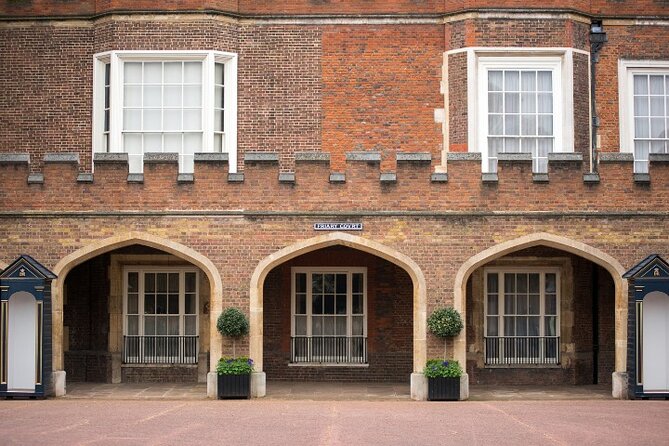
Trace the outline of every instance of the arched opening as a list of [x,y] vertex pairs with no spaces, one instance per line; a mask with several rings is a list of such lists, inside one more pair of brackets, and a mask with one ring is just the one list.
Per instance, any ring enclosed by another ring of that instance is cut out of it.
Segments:
[[507,385],[565,385],[598,384],[616,387],[624,381],[626,300],[620,264],[605,253],[578,242],[549,234],[534,234],[498,245],[475,256],[462,266],[456,282],[456,302],[466,314],[466,331],[458,340],[456,352],[466,364],[470,384]]
[[[293,379],[299,377],[315,380],[391,380],[421,371],[425,361],[425,282],[420,268],[410,259],[397,251],[375,242],[345,233],[330,233],[289,246],[263,260],[256,269],[251,282],[251,327],[250,354],[256,361],[258,371],[262,371],[262,383],[256,382],[255,396],[264,396],[264,371],[272,379]],[[339,340],[323,338],[337,338],[337,323],[344,336]],[[350,339],[366,336],[366,340]],[[392,345],[400,337],[405,338]]]
[[71,382],[205,382],[210,365],[210,355],[219,355],[220,343],[211,340],[211,308],[220,298],[221,282],[217,271],[209,260],[188,247],[145,234],[134,233],[101,241],[76,251],[59,262],[55,269],[58,278],[53,287],[53,312],[54,382],[57,395],[64,393],[64,376]]

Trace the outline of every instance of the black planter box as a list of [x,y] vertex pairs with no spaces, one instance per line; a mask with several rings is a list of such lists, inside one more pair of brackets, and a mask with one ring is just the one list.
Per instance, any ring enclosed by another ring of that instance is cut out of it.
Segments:
[[218,399],[250,399],[250,374],[238,375],[219,375],[218,376],[217,395]]
[[438,377],[436,378],[428,378],[428,400],[433,401],[455,401],[459,400],[460,394],[460,378],[450,378]]

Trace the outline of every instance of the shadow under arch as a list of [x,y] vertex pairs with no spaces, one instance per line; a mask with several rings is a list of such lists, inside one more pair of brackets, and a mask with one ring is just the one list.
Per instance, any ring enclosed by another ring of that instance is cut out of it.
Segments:
[[[158,249],[187,261],[200,268],[206,275],[209,280],[212,306],[220,305],[222,298],[222,283],[220,273],[211,260],[188,246],[150,234],[141,232],[130,232],[99,240],[82,247],[62,258],[52,270],[57,277],[52,283],[52,314],[53,318],[52,339],[53,370],[55,375],[60,373],[62,377],[54,376],[54,385],[57,396],[64,395],[65,391],[63,344],[63,299],[65,278],[74,267],[101,254],[120,248],[136,244]],[[220,355],[220,342],[211,342],[210,368],[214,367],[215,361]],[[215,327],[215,312],[212,307],[210,314]]]
[[[581,242],[568,238],[549,233],[541,232],[531,234],[497,244],[471,257],[461,265],[455,277],[454,288],[454,307],[463,314],[463,319],[466,315],[466,291],[467,281],[472,273],[482,265],[513,252],[536,246],[546,246],[574,254],[586,259],[606,269],[612,277],[615,287],[615,374],[621,379],[626,370],[627,332],[627,280],[621,277],[626,271],[618,260],[603,251]],[[455,341],[455,356],[462,364],[466,364],[466,326]],[[615,391],[613,396],[622,397],[622,393],[618,396]],[[614,390],[616,384],[614,376]]]
[[[266,277],[273,268],[291,259],[312,251],[336,245],[345,246],[371,254],[384,259],[404,269],[411,278],[413,285],[413,370],[415,374],[421,372],[426,360],[426,285],[425,278],[419,266],[410,258],[395,249],[369,239],[342,232],[332,232],[295,243],[273,253],[260,262],[253,273],[250,284],[250,356],[255,360],[258,372],[263,371],[263,285]],[[260,393],[254,396],[262,396]]]

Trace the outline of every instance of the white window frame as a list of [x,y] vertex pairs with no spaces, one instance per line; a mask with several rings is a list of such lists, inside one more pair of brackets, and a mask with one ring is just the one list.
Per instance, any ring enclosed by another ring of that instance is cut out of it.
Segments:
[[[618,63],[619,120],[620,144],[620,152],[634,154],[634,140],[635,136],[634,127],[634,75],[641,74],[660,74],[669,75],[669,60],[628,60],[620,59]],[[635,173],[637,163],[635,159]]]
[[[128,277],[130,273],[138,273],[138,336],[153,336],[145,334],[144,319],[147,314],[144,313],[144,297],[145,285],[144,276],[148,273],[179,273],[180,277],[179,282],[179,335],[155,335],[168,337],[181,336],[199,336],[200,303],[199,272],[197,268],[187,267],[170,267],[150,266],[125,266],[123,269],[123,336],[136,336],[134,335],[128,335],[128,328],[127,324],[128,312]],[[185,273],[195,273],[195,281],[196,285],[195,294],[195,306],[196,310],[195,317],[195,335],[185,335],[185,323],[184,319],[185,313]],[[156,357],[151,357],[151,359],[156,359]]]
[[[306,286],[306,299],[307,305],[306,320],[306,335],[303,337],[312,337],[312,289],[310,277],[312,273],[323,274],[338,274],[347,273],[347,312],[346,316],[347,322],[347,338],[355,337],[358,338],[367,338],[368,299],[367,286],[367,277],[368,275],[366,267],[293,267],[291,270],[291,337],[296,337],[295,328],[296,274],[303,273],[307,275]],[[352,335],[352,274],[359,273],[363,275],[363,335]],[[348,365],[345,363],[339,363],[338,365]],[[330,337],[330,335],[321,335],[319,336]]]
[[589,53],[571,48],[543,48],[474,47],[447,52],[447,54],[467,52],[468,138],[468,151],[481,153],[483,172],[490,172],[488,164],[488,98],[487,71],[497,69],[509,69],[550,70],[554,71],[553,80],[554,152],[574,152],[573,85],[573,52],[588,54]]
[[[561,303],[562,299],[561,294],[561,272],[560,268],[548,267],[489,267],[484,269],[483,279],[484,283],[483,289],[484,311],[483,337],[488,337],[487,330],[488,320],[488,274],[492,273],[498,275],[498,337],[507,337],[504,333],[504,297],[504,273],[519,274],[540,274],[540,315],[539,313],[540,320],[539,337],[546,337],[545,322],[546,315],[545,310],[545,274],[555,274],[556,278],[556,332],[555,336],[559,339],[561,336]],[[524,367],[522,363],[515,366]],[[512,316],[519,316],[515,312]],[[521,359],[530,359],[528,358],[518,357]],[[557,362],[551,364],[557,364]]]
[[224,65],[225,90],[224,101],[224,153],[228,154],[230,172],[236,172],[237,166],[237,68],[238,56],[234,53],[214,51],[109,51],[93,55],[94,68],[93,73],[93,125],[92,144],[94,153],[105,152],[104,145],[105,64],[110,64],[110,111],[109,152],[123,153],[122,135],[123,113],[123,62],[203,61],[202,127],[203,135],[202,152],[214,152],[214,82],[215,64],[219,63]]

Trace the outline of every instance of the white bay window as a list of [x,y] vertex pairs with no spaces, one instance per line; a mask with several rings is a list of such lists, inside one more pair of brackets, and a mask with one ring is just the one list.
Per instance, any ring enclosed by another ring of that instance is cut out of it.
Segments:
[[179,153],[179,172],[192,174],[194,154],[198,152],[228,152],[231,172],[236,166],[236,54],[197,51],[175,52],[152,52],[118,51],[95,55],[94,136],[94,152],[123,152],[128,154],[130,173],[143,172],[143,154],[148,153]]

